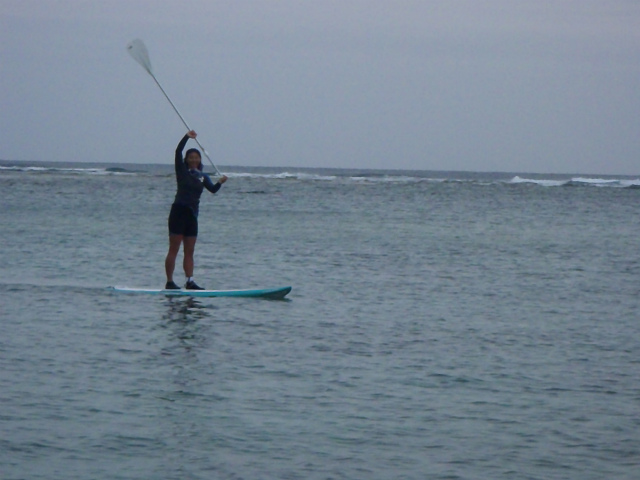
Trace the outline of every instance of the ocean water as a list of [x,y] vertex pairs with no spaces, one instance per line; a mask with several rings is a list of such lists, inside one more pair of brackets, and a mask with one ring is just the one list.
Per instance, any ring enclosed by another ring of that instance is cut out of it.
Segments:
[[186,299],[112,293],[107,286],[162,287],[167,243],[166,218],[176,188],[170,165],[91,165],[0,162],[0,479],[13,479],[605,479],[637,479],[640,474],[640,179],[629,177],[484,173],[226,168],[230,180],[216,196],[202,195],[195,279],[207,288],[256,288],[292,284],[292,292],[283,302],[254,299]]

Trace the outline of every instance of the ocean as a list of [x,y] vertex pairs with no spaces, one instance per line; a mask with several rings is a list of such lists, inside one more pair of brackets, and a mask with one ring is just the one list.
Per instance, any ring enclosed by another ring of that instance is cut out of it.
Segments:
[[[640,471],[640,178],[619,176],[225,167],[229,180],[217,195],[202,194],[195,278],[203,287],[226,289],[291,285],[293,289],[285,301],[229,298],[197,299],[118,294],[108,286],[162,288],[167,244],[166,220],[176,187],[171,165],[100,165],[2,161],[0,165],[0,265],[0,479],[76,479],[380,479],[626,479],[637,479]],[[176,278],[182,281],[180,255]]]

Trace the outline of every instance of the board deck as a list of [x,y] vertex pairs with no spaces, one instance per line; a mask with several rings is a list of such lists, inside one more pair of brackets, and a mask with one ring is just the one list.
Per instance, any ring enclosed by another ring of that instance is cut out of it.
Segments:
[[120,287],[116,286],[114,287],[109,287],[109,289],[119,293],[140,294],[146,294],[172,296],[209,297],[253,297],[275,299],[282,299],[291,291],[292,287],[290,286],[272,288],[260,289],[228,290],[187,290],[185,289],[175,290]]

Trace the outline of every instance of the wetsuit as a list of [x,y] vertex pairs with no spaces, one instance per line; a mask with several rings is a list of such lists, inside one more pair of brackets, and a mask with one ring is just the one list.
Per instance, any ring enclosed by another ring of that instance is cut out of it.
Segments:
[[205,188],[212,193],[216,193],[221,187],[220,183],[213,184],[209,176],[202,172],[202,164],[196,169],[189,170],[186,163],[183,159],[182,152],[189,138],[186,134],[176,148],[175,157],[175,168],[177,184],[177,192],[171,210],[168,221],[170,234],[174,234],[188,236],[197,236],[198,230],[197,216],[198,216],[200,196]]

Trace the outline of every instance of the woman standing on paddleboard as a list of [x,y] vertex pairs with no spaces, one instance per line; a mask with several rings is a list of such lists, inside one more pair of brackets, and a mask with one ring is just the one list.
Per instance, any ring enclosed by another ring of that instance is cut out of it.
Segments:
[[177,192],[170,213],[168,221],[169,231],[169,250],[165,260],[165,268],[167,280],[165,289],[181,289],[173,280],[176,258],[182,243],[184,256],[183,265],[186,278],[185,289],[202,290],[195,282],[193,278],[194,262],[194,253],[198,230],[198,215],[200,196],[205,188],[212,193],[216,193],[228,179],[223,175],[215,185],[208,176],[202,172],[203,167],[199,150],[193,148],[188,150],[183,160],[182,152],[189,138],[195,139],[197,135],[193,129],[185,135],[177,146],[175,154],[175,168],[177,184]]

